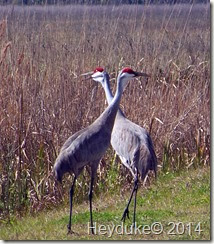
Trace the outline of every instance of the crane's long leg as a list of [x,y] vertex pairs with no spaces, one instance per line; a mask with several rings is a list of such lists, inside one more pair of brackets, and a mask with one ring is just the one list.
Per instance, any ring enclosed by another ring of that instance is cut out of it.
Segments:
[[92,174],[91,179],[91,180],[89,192],[89,197],[90,211],[90,223],[91,233],[94,234],[93,222],[92,209],[92,203],[93,191],[94,177]]
[[[121,221],[124,221],[124,223],[127,216],[129,219],[129,206],[131,202],[134,192],[135,194],[135,211],[136,209],[136,192],[138,188],[138,170],[135,175],[134,185],[133,189],[131,193],[131,195],[129,199],[128,203],[124,211],[123,215],[121,219]],[[135,222],[135,219],[134,220]]]
[[96,176],[97,168],[100,161],[100,158],[99,160],[93,161],[91,164],[91,179],[89,191],[89,199],[90,215],[90,225],[91,233],[94,234],[95,234],[94,232],[93,221],[92,210],[92,206],[93,190],[94,180]]
[[74,179],[72,185],[70,189],[70,213],[69,222],[67,226],[68,232],[68,234],[73,232],[71,230],[71,225],[72,211],[72,206],[73,198],[74,188],[76,180],[76,176],[74,176]]
[[138,183],[138,173],[137,173],[135,181],[135,190],[134,195],[135,193],[134,200],[134,208],[133,223],[133,228],[135,228],[136,218],[136,203],[137,197]]

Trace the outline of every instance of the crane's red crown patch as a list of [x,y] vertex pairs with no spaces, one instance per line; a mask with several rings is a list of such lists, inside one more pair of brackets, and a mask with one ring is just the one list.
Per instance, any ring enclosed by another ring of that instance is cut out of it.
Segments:
[[122,72],[122,73],[126,73],[133,74],[135,73],[131,68],[127,67],[123,69]]
[[103,72],[105,70],[101,67],[97,67],[94,71],[95,74],[98,70],[98,72]]

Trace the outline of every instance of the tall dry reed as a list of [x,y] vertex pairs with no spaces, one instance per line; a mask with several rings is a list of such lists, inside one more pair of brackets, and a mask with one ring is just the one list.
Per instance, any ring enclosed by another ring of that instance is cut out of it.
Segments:
[[[64,141],[72,134],[92,123],[107,106],[103,90],[92,81],[86,81],[79,78],[79,74],[92,70],[97,66],[104,66],[111,75],[113,92],[115,89],[115,78],[122,67],[129,66],[136,70],[142,70],[152,75],[148,80],[141,79],[129,85],[123,96],[121,106],[128,118],[134,122],[144,127],[150,132],[153,139],[160,167],[164,171],[185,169],[209,164],[210,156],[210,5],[162,5],[128,6],[64,6],[24,7],[12,6],[0,7],[0,43],[0,156],[0,218],[17,210],[29,209],[33,211],[52,206],[63,200],[69,187],[69,183],[58,186],[50,174],[57,154]],[[113,161],[113,152],[110,148],[101,162],[98,173],[98,182],[94,192],[110,191],[116,185],[126,187],[131,178],[126,169]],[[88,174],[85,170],[78,182],[76,202],[87,197],[88,185]]]

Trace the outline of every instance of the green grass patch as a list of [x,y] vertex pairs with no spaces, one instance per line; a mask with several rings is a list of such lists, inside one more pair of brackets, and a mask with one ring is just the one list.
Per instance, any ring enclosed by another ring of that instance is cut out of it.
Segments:
[[[123,225],[120,220],[130,194],[128,191],[124,196],[108,194],[100,195],[94,199],[93,204],[94,210],[93,214],[96,230],[96,235],[92,235],[88,232],[89,212],[88,201],[73,206],[74,212],[72,220],[74,234],[67,236],[67,228],[69,207],[65,206],[52,210],[39,212],[38,214],[30,215],[20,218],[14,218],[7,224],[2,222],[0,226],[0,238],[4,240],[101,240],[210,240],[210,168],[197,168],[199,169],[177,173],[171,173],[165,174],[161,173],[156,182],[147,188],[140,187],[138,192],[137,207],[137,222],[138,228],[136,232],[131,232],[132,217],[133,211],[133,202],[130,207],[130,218]],[[162,228],[161,232],[157,233],[158,228]]]

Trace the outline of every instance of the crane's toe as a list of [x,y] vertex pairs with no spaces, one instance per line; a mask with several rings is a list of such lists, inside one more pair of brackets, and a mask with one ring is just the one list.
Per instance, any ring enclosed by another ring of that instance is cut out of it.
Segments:
[[69,235],[78,234],[70,229],[68,229],[67,235]]

